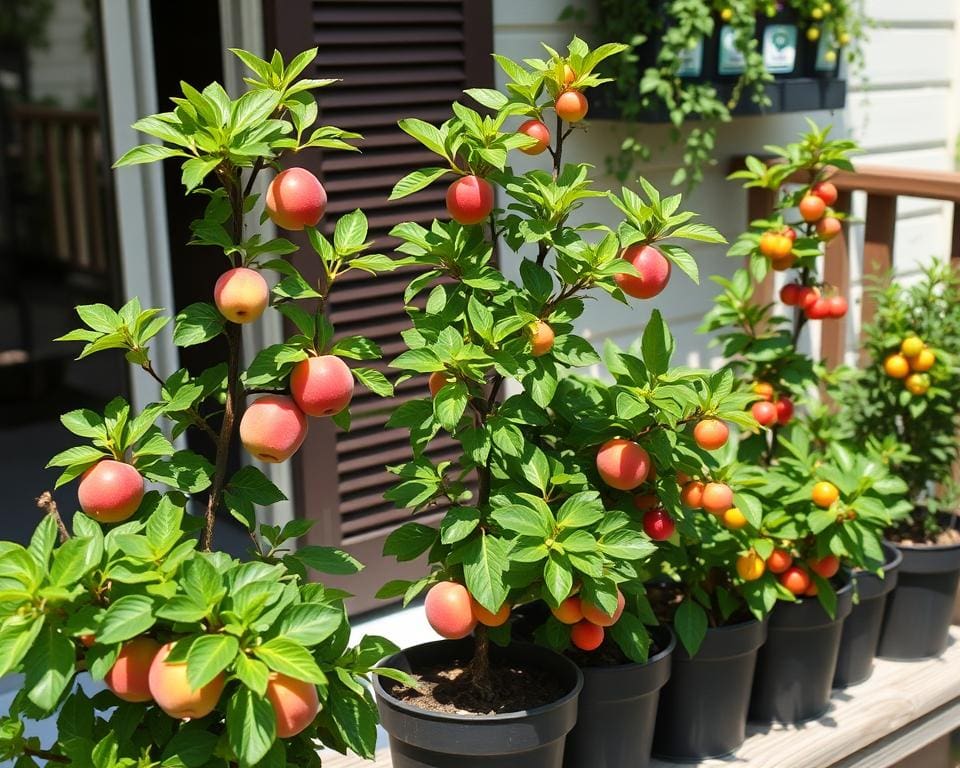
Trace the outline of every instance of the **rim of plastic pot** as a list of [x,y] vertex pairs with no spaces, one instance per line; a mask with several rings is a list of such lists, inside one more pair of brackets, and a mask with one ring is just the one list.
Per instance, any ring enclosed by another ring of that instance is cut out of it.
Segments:
[[883,542],[882,546],[885,556],[885,562],[881,569],[885,575],[882,579],[873,571],[855,571],[852,576],[859,601],[875,599],[884,596],[896,587],[898,580],[898,572],[903,561],[903,554],[898,548],[887,542]]
[[823,608],[817,597],[805,597],[792,602],[779,600],[770,615],[770,629],[775,630],[808,630],[826,626],[845,619],[852,609],[853,583],[850,572],[843,572],[844,584],[836,590],[837,602],[835,617],[831,618]]
[[[565,656],[550,649],[530,643],[518,642],[499,650],[506,651],[510,649],[523,651],[531,649],[559,660],[561,664],[566,665],[574,672],[576,681],[572,689],[558,699],[535,708],[488,715],[480,714],[464,714],[437,712],[414,706],[398,699],[384,689],[379,676],[373,671],[373,686],[376,694],[389,703],[392,708],[402,711],[413,716],[440,719],[450,722],[479,723],[492,722],[503,723],[508,721],[525,719],[549,712],[561,707],[578,698],[585,682],[580,667]],[[403,649],[378,663],[376,667],[395,667],[395,660],[412,650],[443,646],[448,647],[454,644],[464,646],[468,651],[473,649],[473,639],[469,637],[459,640],[440,640],[423,643]],[[494,652],[500,647],[492,645],[490,649]]]
[[681,643],[677,643],[673,658],[683,661],[720,661],[745,655],[757,651],[767,639],[768,619],[760,620],[752,618],[745,621],[718,627],[710,627],[697,653],[691,657]]

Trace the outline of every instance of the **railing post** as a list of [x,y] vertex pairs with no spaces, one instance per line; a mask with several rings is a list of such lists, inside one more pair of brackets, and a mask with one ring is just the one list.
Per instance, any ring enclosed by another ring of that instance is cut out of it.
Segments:
[[[869,288],[876,285],[878,280],[887,277],[893,263],[892,259],[896,222],[896,195],[868,194],[863,257],[863,298],[861,310],[861,342],[863,338],[863,327],[872,321],[876,308],[875,303],[869,293]],[[869,354],[861,343],[861,364],[869,364]]]
[[951,243],[951,264],[955,270],[960,269],[960,202],[954,202],[953,207],[952,238]]
[[[750,187],[747,194],[747,228],[753,220],[768,218],[773,210],[776,200],[774,190],[758,187]],[[755,299],[757,303],[764,305],[772,301],[774,292],[774,276],[772,271],[768,271],[767,275],[761,283],[759,283],[755,291]],[[749,256],[746,264],[749,264]]]
[[[824,280],[827,285],[835,287],[838,294],[850,300],[850,270],[848,245],[849,225],[845,222],[840,234],[827,244],[824,260]],[[832,320],[821,323],[821,355],[830,370],[843,362],[847,338],[848,321],[851,315],[848,310],[848,315],[840,320]],[[845,190],[840,192],[836,206],[836,210],[847,211],[851,209],[851,191]]]

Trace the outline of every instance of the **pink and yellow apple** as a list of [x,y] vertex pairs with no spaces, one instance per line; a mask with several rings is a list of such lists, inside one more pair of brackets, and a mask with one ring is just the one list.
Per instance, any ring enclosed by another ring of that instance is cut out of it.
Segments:
[[241,442],[249,453],[259,460],[270,463],[283,462],[295,453],[301,446],[308,432],[307,418],[291,397],[280,395],[266,395],[259,398],[247,407],[241,420],[239,430]]
[[104,459],[91,467],[83,474],[78,489],[78,498],[81,509],[89,516],[103,523],[115,523],[125,521],[137,511],[144,496],[144,479],[132,465],[111,459]]
[[354,391],[354,380],[350,369],[341,358],[331,355],[312,356],[297,364],[290,377],[290,390],[295,402],[305,414],[316,417],[331,416],[337,414],[349,405]]
[[245,324],[256,321],[263,313],[269,303],[269,288],[266,281],[259,271],[244,267],[237,267],[222,274],[216,282],[214,290],[214,301],[221,314],[231,322]]
[[303,230],[305,226],[316,226],[325,213],[327,202],[327,195],[323,186],[314,174],[304,168],[294,167],[280,172],[270,183],[265,198],[265,205],[268,216],[276,225],[287,230],[298,231]]

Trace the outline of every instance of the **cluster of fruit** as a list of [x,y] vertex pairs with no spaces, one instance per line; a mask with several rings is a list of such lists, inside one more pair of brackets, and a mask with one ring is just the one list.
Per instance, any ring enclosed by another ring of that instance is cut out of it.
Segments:
[[837,319],[843,318],[848,310],[848,301],[844,296],[837,294],[823,296],[820,287],[795,283],[788,283],[781,288],[780,295],[781,302],[785,305],[798,307],[805,312],[808,319],[817,320],[832,318]]
[[911,335],[902,340],[899,351],[890,354],[884,359],[883,367],[886,374],[892,378],[904,380],[904,386],[913,395],[922,396],[929,390],[930,380],[927,372],[932,368],[936,361],[936,357],[933,351],[926,346],[922,339],[915,335]]
[[[193,689],[188,680],[186,659],[169,659],[174,643],[161,644],[149,636],[140,636],[125,643],[119,652],[116,661],[104,678],[106,686],[121,700],[133,703],[153,702],[173,719],[200,719],[210,714],[216,707],[227,682],[223,671],[198,689]],[[320,709],[316,685],[275,672],[270,672],[265,694],[273,708],[276,719],[276,735],[281,738],[293,737],[312,724]],[[93,646],[94,636],[84,636],[80,641],[87,647]]]
[[794,415],[794,405],[791,399],[785,395],[778,395],[773,386],[767,382],[756,382],[753,386],[754,393],[762,398],[751,406],[751,414],[762,427],[770,427],[774,425],[784,426],[788,424]]

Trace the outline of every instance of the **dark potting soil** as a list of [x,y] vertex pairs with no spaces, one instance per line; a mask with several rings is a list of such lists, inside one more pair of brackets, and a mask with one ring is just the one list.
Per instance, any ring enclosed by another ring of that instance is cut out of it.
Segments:
[[927,545],[948,546],[960,544],[960,529],[953,527],[931,534],[925,532],[918,523],[905,529],[892,531],[888,535],[888,539],[896,543],[907,545]]
[[412,676],[418,683],[416,691],[392,680],[386,690],[395,698],[417,708],[445,714],[476,715],[491,715],[528,710],[549,704],[561,698],[567,692],[544,670],[508,665],[491,664],[490,682],[493,695],[485,698],[464,676],[466,665],[458,662],[453,665],[439,665],[414,671]]
[[[685,597],[680,585],[671,583],[651,583],[646,586],[647,595],[655,616],[661,623],[672,624],[677,607]],[[723,620],[718,609],[708,612],[709,627],[713,628],[741,623],[749,620],[753,617],[744,606]]]

